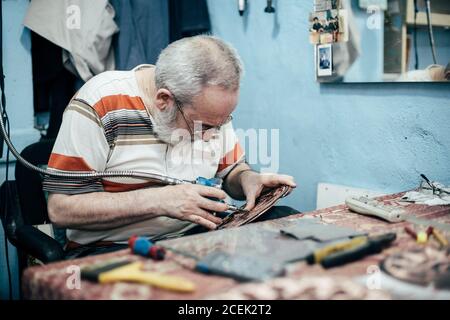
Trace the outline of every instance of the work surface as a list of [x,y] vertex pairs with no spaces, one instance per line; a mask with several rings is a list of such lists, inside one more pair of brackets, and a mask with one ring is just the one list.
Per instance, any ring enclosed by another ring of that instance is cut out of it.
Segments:
[[[132,255],[128,249],[113,253],[28,268],[23,274],[22,285],[24,298],[29,299],[200,299],[213,297],[216,295],[246,285],[231,279],[218,276],[200,274],[191,270],[189,259],[168,259],[158,262]],[[318,276],[334,277],[340,279],[342,277],[354,279],[369,274],[371,266],[377,266],[387,255],[418,246],[403,230],[407,222],[390,224],[376,218],[364,216],[350,212],[345,204],[320,210],[295,215],[280,219],[251,224],[237,229],[215,231],[161,242],[165,246],[187,252],[198,257],[219,249],[229,252],[255,251],[263,255],[284,256],[283,248],[277,247],[278,242],[274,241],[272,245],[261,245],[261,234],[271,231],[278,231],[284,227],[312,218],[317,218],[323,223],[349,227],[372,235],[389,232],[397,232],[397,238],[391,247],[376,255],[372,255],[358,261],[326,270],[319,265],[309,265],[304,262],[291,263],[284,278],[293,279],[303,279]],[[197,289],[192,293],[177,293],[139,284],[121,283],[101,285],[82,280],[78,283],[77,268],[120,256],[126,256],[133,260],[141,260],[145,262],[145,269],[184,277],[194,282]],[[404,203],[407,212],[429,221],[450,223],[450,206],[429,206]],[[399,199],[404,193],[400,193],[379,198],[388,203]]]

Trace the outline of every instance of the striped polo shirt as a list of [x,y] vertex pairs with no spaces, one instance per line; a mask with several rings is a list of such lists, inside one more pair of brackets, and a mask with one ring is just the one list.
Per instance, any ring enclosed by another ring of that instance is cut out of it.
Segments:
[[[173,146],[160,141],[153,131],[154,120],[145,107],[140,95],[135,73],[136,69],[140,67],[153,67],[148,64],[129,71],[106,71],[92,78],[82,87],[72,99],[64,112],[62,124],[48,163],[48,170],[85,171],[112,171],[129,170],[159,174],[181,179],[193,180],[200,176],[208,178],[223,177],[238,163],[244,160],[244,154],[231,123],[224,125],[216,137],[208,141],[199,140],[194,142],[185,140]],[[192,223],[166,217],[159,217],[104,231],[93,231],[68,229],[67,233],[68,239],[83,244],[99,241],[124,241],[134,234],[151,237],[160,236],[170,236],[193,227]],[[43,184],[44,191],[69,195],[96,192],[120,192],[155,187],[147,181],[134,178],[66,179],[46,177]]]

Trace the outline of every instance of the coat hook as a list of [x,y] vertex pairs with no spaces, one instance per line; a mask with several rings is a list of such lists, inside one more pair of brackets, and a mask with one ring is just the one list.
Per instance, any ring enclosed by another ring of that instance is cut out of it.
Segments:
[[264,12],[269,13],[273,13],[275,12],[275,8],[272,5],[272,0],[267,0],[267,5],[265,9],[264,8]]

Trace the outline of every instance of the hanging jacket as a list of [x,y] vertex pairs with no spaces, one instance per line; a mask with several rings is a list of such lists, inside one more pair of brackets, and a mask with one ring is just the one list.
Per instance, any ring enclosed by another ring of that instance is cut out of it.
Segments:
[[119,29],[114,21],[114,10],[107,0],[32,0],[29,6],[23,23],[28,28],[64,49],[63,54],[64,66],[85,81],[104,71],[115,69],[114,52],[111,45],[112,37]]

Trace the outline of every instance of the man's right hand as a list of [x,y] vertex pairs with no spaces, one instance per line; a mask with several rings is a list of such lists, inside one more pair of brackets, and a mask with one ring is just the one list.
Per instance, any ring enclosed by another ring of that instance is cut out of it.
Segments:
[[209,229],[216,229],[217,225],[223,220],[215,216],[210,212],[225,212],[228,208],[227,204],[208,199],[207,197],[222,199],[226,199],[226,193],[222,190],[216,188],[197,185],[192,185],[187,184],[183,185],[169,186],[161,188],[161,197],[159,197],[159,214],[165,216],[195,223],[203,226]]

